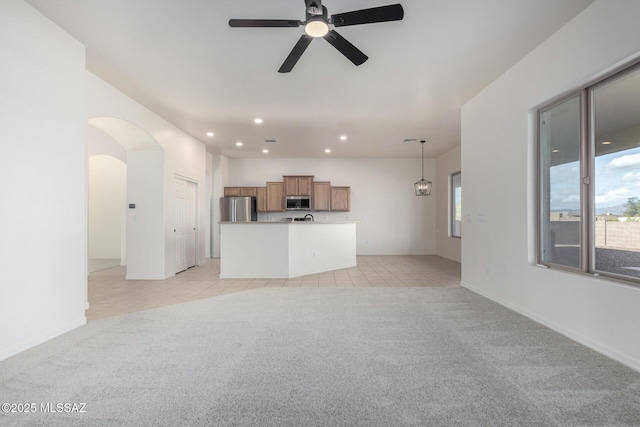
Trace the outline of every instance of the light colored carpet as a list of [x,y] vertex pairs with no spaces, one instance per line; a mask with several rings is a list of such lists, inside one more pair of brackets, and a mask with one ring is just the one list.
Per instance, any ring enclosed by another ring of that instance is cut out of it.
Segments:
[[[640,374],[465,289],[421,288],[264,288],[96,321],[0,363],[0,401],[12,403],[37,403],[37,413],[0,413],[0,425],[93,426],[211,425],[230,426],[303,426],[326,425],[361,426],[441,425],[524,426],[640,425]],[[41,413],[40,403],[86,403],[85,413]]]

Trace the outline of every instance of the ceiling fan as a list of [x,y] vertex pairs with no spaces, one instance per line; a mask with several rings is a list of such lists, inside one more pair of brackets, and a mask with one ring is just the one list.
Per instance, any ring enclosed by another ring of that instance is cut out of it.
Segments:
[[305,33],[300,38],[278,71],[283,74],[291,71],[312,40],[321,37],[325,39],[348,59],[357,66],[365,62],[369,58],[362,52],[329,26],[337,27],[402,20],[404,15],[403,7],[399,4],[383,6],[331,15],[329,18],[327,8],[321,4],[321,0],[305,0],[306,8],[306,21],[290,20],[256,19],[229,19],[229,27],[294,27],[305,26]]

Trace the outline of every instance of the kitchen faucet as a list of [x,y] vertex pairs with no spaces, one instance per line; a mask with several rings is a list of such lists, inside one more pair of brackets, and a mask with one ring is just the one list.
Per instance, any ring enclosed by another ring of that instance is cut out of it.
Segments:
[[314,218],[312,214],[306,214],[304,217],[305,221],[308,216],[312,217],[311,218],[311,221],[314,221]]

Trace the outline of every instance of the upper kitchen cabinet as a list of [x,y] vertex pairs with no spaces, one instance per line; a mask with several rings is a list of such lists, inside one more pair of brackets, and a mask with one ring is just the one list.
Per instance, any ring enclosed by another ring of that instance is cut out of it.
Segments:
[[313,181],[313,197],[312,202],[313,206],[312,211],[327,211],[331,210],[331,191],[330,182],[325,182]]
[[255,187],[251,187],[249,188],[241,188],[240,191],[240,195],[243,196],[253,197],[257,197],[257,188]]
[[283,182],[266,182],[266,212],[278,212],[286,210],[284,204],[285,199],[284,194]]
[[257,212],[265,212],[267,211],[266,200],[267,202],[266,191],[266,187],[257,187],[256,190],[256,208]]
[[283,176],[285,196],[311,196],[313,189],[313,176]]
[[225,197],[229,197],[240,196],[240,188],[238,187],[224,187],[224,195]]
[[350,211],[350,187],[341,186],[339,187],[331,187],[331,211]]
[[248,197],[257,197],[257,189],[254,187],[224,187],[224,196],[227,197],[241,196]]

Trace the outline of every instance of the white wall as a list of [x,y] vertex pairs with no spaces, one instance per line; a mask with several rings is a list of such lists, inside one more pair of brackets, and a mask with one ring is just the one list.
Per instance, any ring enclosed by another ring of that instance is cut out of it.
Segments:
[[[205,261],[205,247],[210,236],[206,233],[205,221],[209,221],[206,211],[206,179],[205,172],[206,164],[205,145],[151,111],[136,102],[94,75],[87,72],[87,109],[89,118],[103,117],[124,119],[143,130],[159,144],[164,154],[163,201],[164,207],[159,215],[163,216],[162,249],[163,256],[147,265],[150,269],[147,275],[156,276],[156,271],[162,271],[163,279],[175,275],[175,244],[174,229],[175,221],[174,178],[178,176],[198,183],[196,254],[196,261],[199,265]],[[155,240],[155,235],[144,236],[145,240]],[[130,246],[127,244],[127,257],[131,260]],[[132,165],[128,163],[128,172],[132,174]],[[134,203],[129,197],[127,203]]]
[[[362,221],[357,226],[357,255],[379,255],[436,254],[436,238],[435,227],[436,221],[435,196],[439,190],[435,174],[435,159],[425,159],[425,179],[432,181],[434,185],[431,197],[416,197],[413,184],[421,178],[421,159],[379,159],[373,158],[297,159],[275,158],[271,159],[228,159],[228,172],[225,186],[264,186],[266,181],[282,181],[282,175],[314,175],[316,181],[331,181],[333,186],[351,186],[351,212],[314,212],[315,220],[347,220]],[[293,212],[260,214],[260,220],[278,220],[283,217],[300,216],[304,214]]]
[[[462,244],[462,278],[464,285],[540,321],[565,334],[640,370],[640,342],[638,331],[640,320],[640,288],[601,279],[535,267],[535,145],[533,112],[537,106],[561,94],[583,86],[617,64],[640,54],[640,26],[636,24],[640,11],[640,3],[636,0],[598,0],[515,66],[464,106],[462,110],[462,162],[464,193],[463,216],[472,215],[472,222],[465,221]],[[486,215],[486,222],[478,222],[478,215]]]
[[[91,162],[91,157],[101,155],[117,159],[124,165],[124,181],[119,186],[122,197],[120,208],[120,224],[119,228],[120,236],[120,249],[118,257],[120,258],[120,265],[126,265],[126,179],[126,172],[127,150],[115,140],[99,129],[89,124],[87,128],[87,152],[89,159],[89,165]],[[102,191],[92,191],[91,186],[91,178],[92,170],[89,166],[89,216],[91,216],[92,204],[96,197],[101,198]],[[94,230],[92,230],[92,223],[89,219],[89,233],[88,237],[89,249],[88,257],[92,259],[94,252],[90,246],[101,243],[94,241]],[[110,231],[115,232],[115,229]]]
[[220,218],[219,199],[223,196],[224,187],[228,179],[227,175],[228,169],[228,159],[225,157],[218,154],[212,156],[212,191],[210,203],[211,203],[211,254],[212,258],[220,258],[220,228],[218,224]]
[[[127,202],[127,217],[126,221],[127,233],[127,267],[126,278],[130,280],[135,279],[164,279],[163,263],[165,242],[163,209],[166,195],[163,181],[164,161],[164,153],[160,151],[141,151],[133,150],[128,152]],[[136,206],[129,209],[130,203]]]
[[108,155],[94,155],[89,158],[89,224],[88,245],[89,251],[88,258],[93,259],[120,259],[122,248],[122,232],[125,227],[125,211],[127,174],[126,165],[120,160]]
[[213,154],[206,152],[205,191],[205,216],[206,220],[204,221],[206,241],[205,254],[205,258],[211,258],[212,250],[212,230],[211,225],[213,224],[212,219],[212,211],[211,211],[213,196],[213,187],[214,183],[213,179],[214,171],[214,165]]
[[0,4],[0,142],[2,149],[0,160],[0,193],[3,201],[0,211],[0,222],[3,226],[0,241],[0,360],[68,331],[85,323],[87,272],[87,210],[86,199],[87,187],[86,122],[84,98],[85,60],[84,47],[21,0],[3,0]]
[[[450,190],[450,178],[451,174],[461,171],[461,148],[458,147],[442,155],[436,159],[437,169],[437,180],[439,184],[439,190],[436,195],[437,217],[437,255],[454,261],[461,262],[461,238],[452,237],[450,234]],[[464,180],[464,173],[461,178]],[[464,221],[461,227],[464,228]]]
[[97,155],[107,155],[116,158],[126,165],[127,150],[111,137],[96,127],[89,124],[87,128],[88,152],[89,157]]

